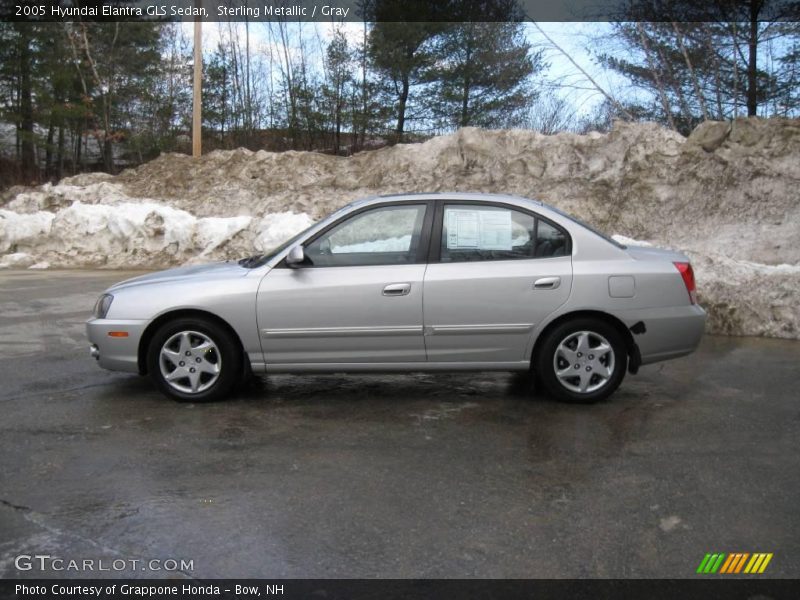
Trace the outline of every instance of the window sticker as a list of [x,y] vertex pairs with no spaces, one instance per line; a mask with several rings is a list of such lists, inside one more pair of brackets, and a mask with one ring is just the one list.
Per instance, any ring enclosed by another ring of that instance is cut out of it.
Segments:
[[447,221],[447,249],[455,250],[464,249],[495,250],[512,250],[512,225],[511,212],[506,210],[491,211],[460,209],[447,209],[446,213]]
[[479,220],[478,211],[470,210],[460,210],[448,209],[447,214],[447,249],[474,249],[478,248],[479,242]]
[[480,249],[488,250],[512,250],[512,216],[510,211],[503,210],[501,211],[480,211],[481,227],[480,225],[481,239]]

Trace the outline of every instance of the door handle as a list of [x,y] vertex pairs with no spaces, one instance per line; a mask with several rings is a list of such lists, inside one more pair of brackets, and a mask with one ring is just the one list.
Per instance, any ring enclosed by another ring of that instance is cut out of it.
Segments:
[[411,283],[395,283],[393,284],[388,284],[383,288],[382,295],[387,296],[400,296],[409,295],[411,288]]
[[556,276],[554,277],[546,277],[538,279],[533,283],[533,289],[556,289],[560,286],[561,278]]

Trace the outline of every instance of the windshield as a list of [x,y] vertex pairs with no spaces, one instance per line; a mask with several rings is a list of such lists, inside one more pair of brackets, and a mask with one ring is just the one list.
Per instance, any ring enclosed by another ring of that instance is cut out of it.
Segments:
[[563,217],[568,219],[602,238],[608,242],[621,249],[626,249],[628,247],[618,242],[609,236],[599,231],[593,227],[579,219],[553,206],[543,203],[544,206]]

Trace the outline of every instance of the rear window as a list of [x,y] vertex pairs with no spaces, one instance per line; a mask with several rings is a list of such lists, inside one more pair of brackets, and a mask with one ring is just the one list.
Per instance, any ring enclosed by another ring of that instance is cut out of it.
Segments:
[[608,242],[621,249],[626,249],[628,247],[618,242],[609,236],[599,231],[590,225],[575,217],[553,206],[544,203],[542,205],[563,217],[564,217],[586,229]]

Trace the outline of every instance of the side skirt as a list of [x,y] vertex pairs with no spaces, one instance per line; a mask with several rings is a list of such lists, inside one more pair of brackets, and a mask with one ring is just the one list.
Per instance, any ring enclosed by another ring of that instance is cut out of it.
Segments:
[[515,361],[511,362],[408,362],[386,363],[280,363],[276,364],[252,363],[253,373],[330,373],[334,372],[351,373],[381,373],[404,372],[479,371],[528,371],[531,364],[527,361]]

